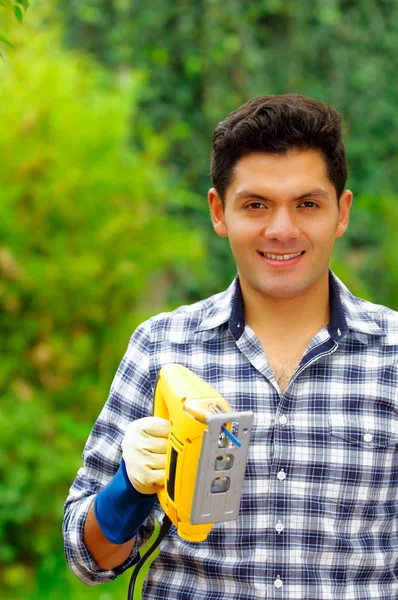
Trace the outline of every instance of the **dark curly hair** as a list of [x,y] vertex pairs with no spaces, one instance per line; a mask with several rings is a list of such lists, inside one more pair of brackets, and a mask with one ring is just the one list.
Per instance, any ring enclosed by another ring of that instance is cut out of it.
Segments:
[[338,200],[344,190],[348,175],[348,171],[342,135],[341,117],[332,107],[318,100],[298,94],[284,94],[282,95],[267,95],[252,99],[230,114],[218,124],[213,133],[211,159],[211,175],[213,184],[224,203],[226,190],[231,183],[235,164],[244,156],[251,153],[286,154],[290,149],[305,150],[318,150],[324,158],[328,177],[335,187]]

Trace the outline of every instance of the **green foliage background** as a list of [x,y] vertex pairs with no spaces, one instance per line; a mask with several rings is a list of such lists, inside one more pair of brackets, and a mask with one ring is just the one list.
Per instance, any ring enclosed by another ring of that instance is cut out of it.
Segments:
[[398,274],[396,232],[398,228],[397,167],[398,142],[397,89],[394,83],[398,57],[398,2],[347,0],[266,0],[255,2],[208,0],[145,3],[129,0],[59,0],[58,4],[35,0],[21,24],[0,7],[0,31],[16,48],[1,47],[6,57],[0,64],[0,527],[0,597],[41,599],[65,597],[111,600],[126,593],[127,577],[99,588],[88,588],[69,575],[63,559],[61,529],[63,503],[80,462],[84,442],[107,394],[113,376],[134,327],[147,316],[208,295],[228,285],[235,271],[226,243],[211,234],[205,195],[209,186],[208,161],[212,128],[228,113],[250,97],[264,93],[301,92],[328,101],[341,111],[346,121],[346,142],[355,202],[348,234],[337,245],[332,266],[355,293],[397,309]]

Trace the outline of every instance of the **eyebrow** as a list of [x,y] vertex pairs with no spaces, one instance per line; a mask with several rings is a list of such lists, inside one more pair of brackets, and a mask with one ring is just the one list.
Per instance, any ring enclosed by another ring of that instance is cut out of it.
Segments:
[[[323,197],[328,198],[329,196],[328,192],[327,192],[321,188],[315,188],[297,196],[292,199],[296,201],[306,198],[315,198]],[[244,200],[250,198],[266,201],[271,201],[271,199],[264,195],[244,189],[236,194],[235,199],[238,200]]]

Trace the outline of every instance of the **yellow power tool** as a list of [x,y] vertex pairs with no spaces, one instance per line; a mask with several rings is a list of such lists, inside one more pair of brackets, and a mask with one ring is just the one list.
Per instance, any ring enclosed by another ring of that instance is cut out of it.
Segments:
[[167,364],[159,371],[154,400],[154,415],[169,420],[171,425],[166,461],[165,485],[159,486],[157,495],[165,514],[161,527],[155,523],[155,531],[148,543],[140,551],[140,559],[131,576],[128,589],[128,600],[141,600],[144,581],[149,569],[159,552],[159,545],[173,523],[180,537],[193,542],[200,542],[206,539],[215,522],[235,520],[238,516],[253,418],[252,411],[233,412],[229,404],[216,390],[187,368],[177,364]]
[[167,364],[160,370],[155,391],[154,415],[168,419],[171,425],[167,455],[165,484],[158,491],[158,499],[167,516],[176,527],[180,538],[196,542],[205,540],[215,522],[237,520],[253,419],[252,411],[233,412],[230,405],[216,390],[187,368],[177,364]]

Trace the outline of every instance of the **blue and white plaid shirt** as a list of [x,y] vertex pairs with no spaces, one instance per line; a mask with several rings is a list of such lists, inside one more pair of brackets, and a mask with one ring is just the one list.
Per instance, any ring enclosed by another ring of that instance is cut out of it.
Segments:
[[[143,597],[149,599],[264,600],[396,600],[398,596],[398,541],[397,536],[398,460],[398,313],[356,298],[331,272],[330,276],[331,322],[312,339],[286,391],[282,395],[256,335],[245,322],[238,279],[226,291],[198,303],[153,317],[136,329],[113,382],[110,394],[89,438],[84,453],[84,467],[79,470],[66,503],[64,529],[66,553],[70,567],[87,584],[110,581],[132,564],[137,548],[125,564],[112,571],[100,571],[82,542],[84,520],[95,495],[112,477],[121,461],[121,443],[126,425],[132,420],[151,415],[157,373],[165,363],[179,363],[188,367],[218,390],[236,411],[253,410],[255,418],[238,521],[215,524],[206,541],[197,544],[179,539],[173,526],[161,545],[161,554],[152,565]],[[137,545],[144,543],[153,529],[152,515],[138,532]],[[158,504],[153,512],[161,522],[162,514]]]

